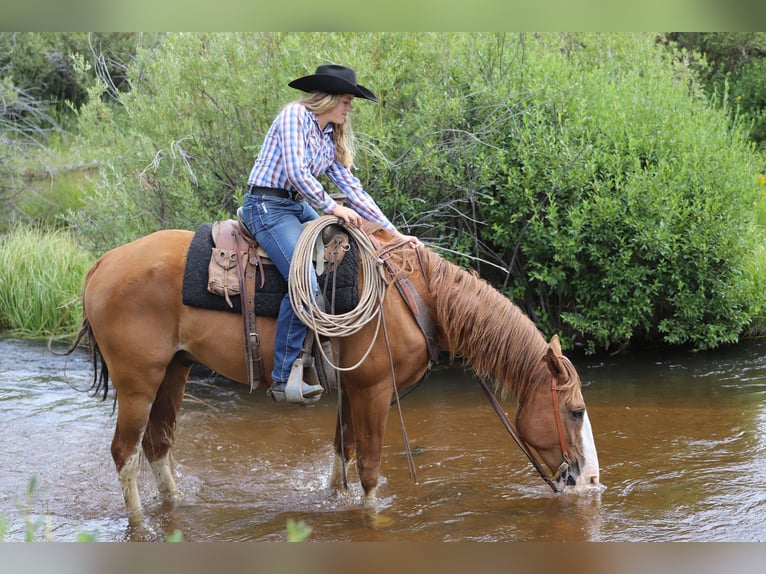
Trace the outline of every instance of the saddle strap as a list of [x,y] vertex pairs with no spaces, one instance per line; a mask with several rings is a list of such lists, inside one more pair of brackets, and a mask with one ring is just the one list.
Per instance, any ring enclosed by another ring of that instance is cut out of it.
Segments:
[[417,324],[423,334],[427,344],[430,362],[438,362],[440,350],[437,339],[436,327],[425,303],[420,295],[406,276],[400,276],[393,279],[398,290],[410,309]]
[[260,349],[259,335],[256,329],[255,300],[255,292],[256,272],[258,260],[254,245],[247,241],[236,229],[233,233],[236,239],[239,262],[237,268],[240,286],[240,296],[242,309],[244,337],[246,372],[251,392],[259,386],[264,374],[263,358]]

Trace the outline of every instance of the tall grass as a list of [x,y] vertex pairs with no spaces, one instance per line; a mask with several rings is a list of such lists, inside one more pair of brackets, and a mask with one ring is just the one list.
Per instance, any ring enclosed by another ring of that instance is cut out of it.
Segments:
[[747,337],[762,337],[766,336],[766,243],[763,243],[756,247],[748,261],[745,269],[750,279],[756,286],[755,292],[760,294],[760,299],[756,302],[755,309],[746,333]]
[[93,261],[93,256],[83,249],[70,234],[63,230],[38,227],[21,227],[0,238],[0,329],[12,335],[32,339],[57,338],[71,338],[78,330],[81,320],[80,296],[84,275]]
[[746,336],[753,337],[766,337],[766,174],[759,174],[758,181],[762,191],[760,201],[754,206],[755,214],[756,228],[764,239],[751,253],[745,269],[748,278],[755,286],[754,292],[760,295],[755,304],[755,308]]

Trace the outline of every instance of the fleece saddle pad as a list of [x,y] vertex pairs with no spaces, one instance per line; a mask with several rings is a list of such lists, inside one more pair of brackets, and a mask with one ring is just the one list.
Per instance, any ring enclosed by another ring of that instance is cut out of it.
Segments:
[[[187,256],[182,291],[183,303],[190,306],[209,309],[241,313],[241,302],[239,294],[230,297],[234,307],[229,307],[224,297],[209,292],[207,288],[208,280],[208,267],[213,246],[211,222],[199,226],[191,243]],[[332,300],[330,290],[335,283],[335,314],[347,313],[354,309],[358,303],[358,250],[354,238],[349,238],[350,248],[337,270],[337,275],[333,281],[332,273],[326,272],[319,276],[320,291],[324,292],[325,281],[329,281],[326,300],[329,307]],[[257,269],[254,302],[255,312],[257,316],[277,317],[282,299],[287,292],[287,283],[273,264],[266,262]],[[261,275],[262,271],[265,279],[261,286]]]

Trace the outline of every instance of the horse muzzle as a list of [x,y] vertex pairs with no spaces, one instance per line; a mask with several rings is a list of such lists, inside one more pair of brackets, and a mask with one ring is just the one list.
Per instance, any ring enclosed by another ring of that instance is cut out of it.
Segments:
[[564,462],[553,476],[552,480],[559,492],[574,492],[587,491],[594,488],[601,488],[598,467],[587,463],[581,469],[579,464],[575,462],[570,465]]

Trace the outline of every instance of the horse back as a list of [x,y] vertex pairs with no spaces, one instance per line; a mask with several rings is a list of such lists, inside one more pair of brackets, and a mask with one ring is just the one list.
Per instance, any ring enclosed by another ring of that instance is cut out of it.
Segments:
[[180,284],[187,252],[193,233],[185,230],[161,230],[108,251],[99,258],[88,273],[85,289],[86,303],[89,296],[97,299],[122,296],[140,286],[168,286],[172,284]]
[[100,257],[88,272],[83,293],[83,310],[102,346],[110,336],[111,330],[131,328],[149,330],[151,323],[170,313],[179,313],[178,308],[181,304],[180,293],[186,254],[193,232],[179,230],[162,230],[111,250]]

